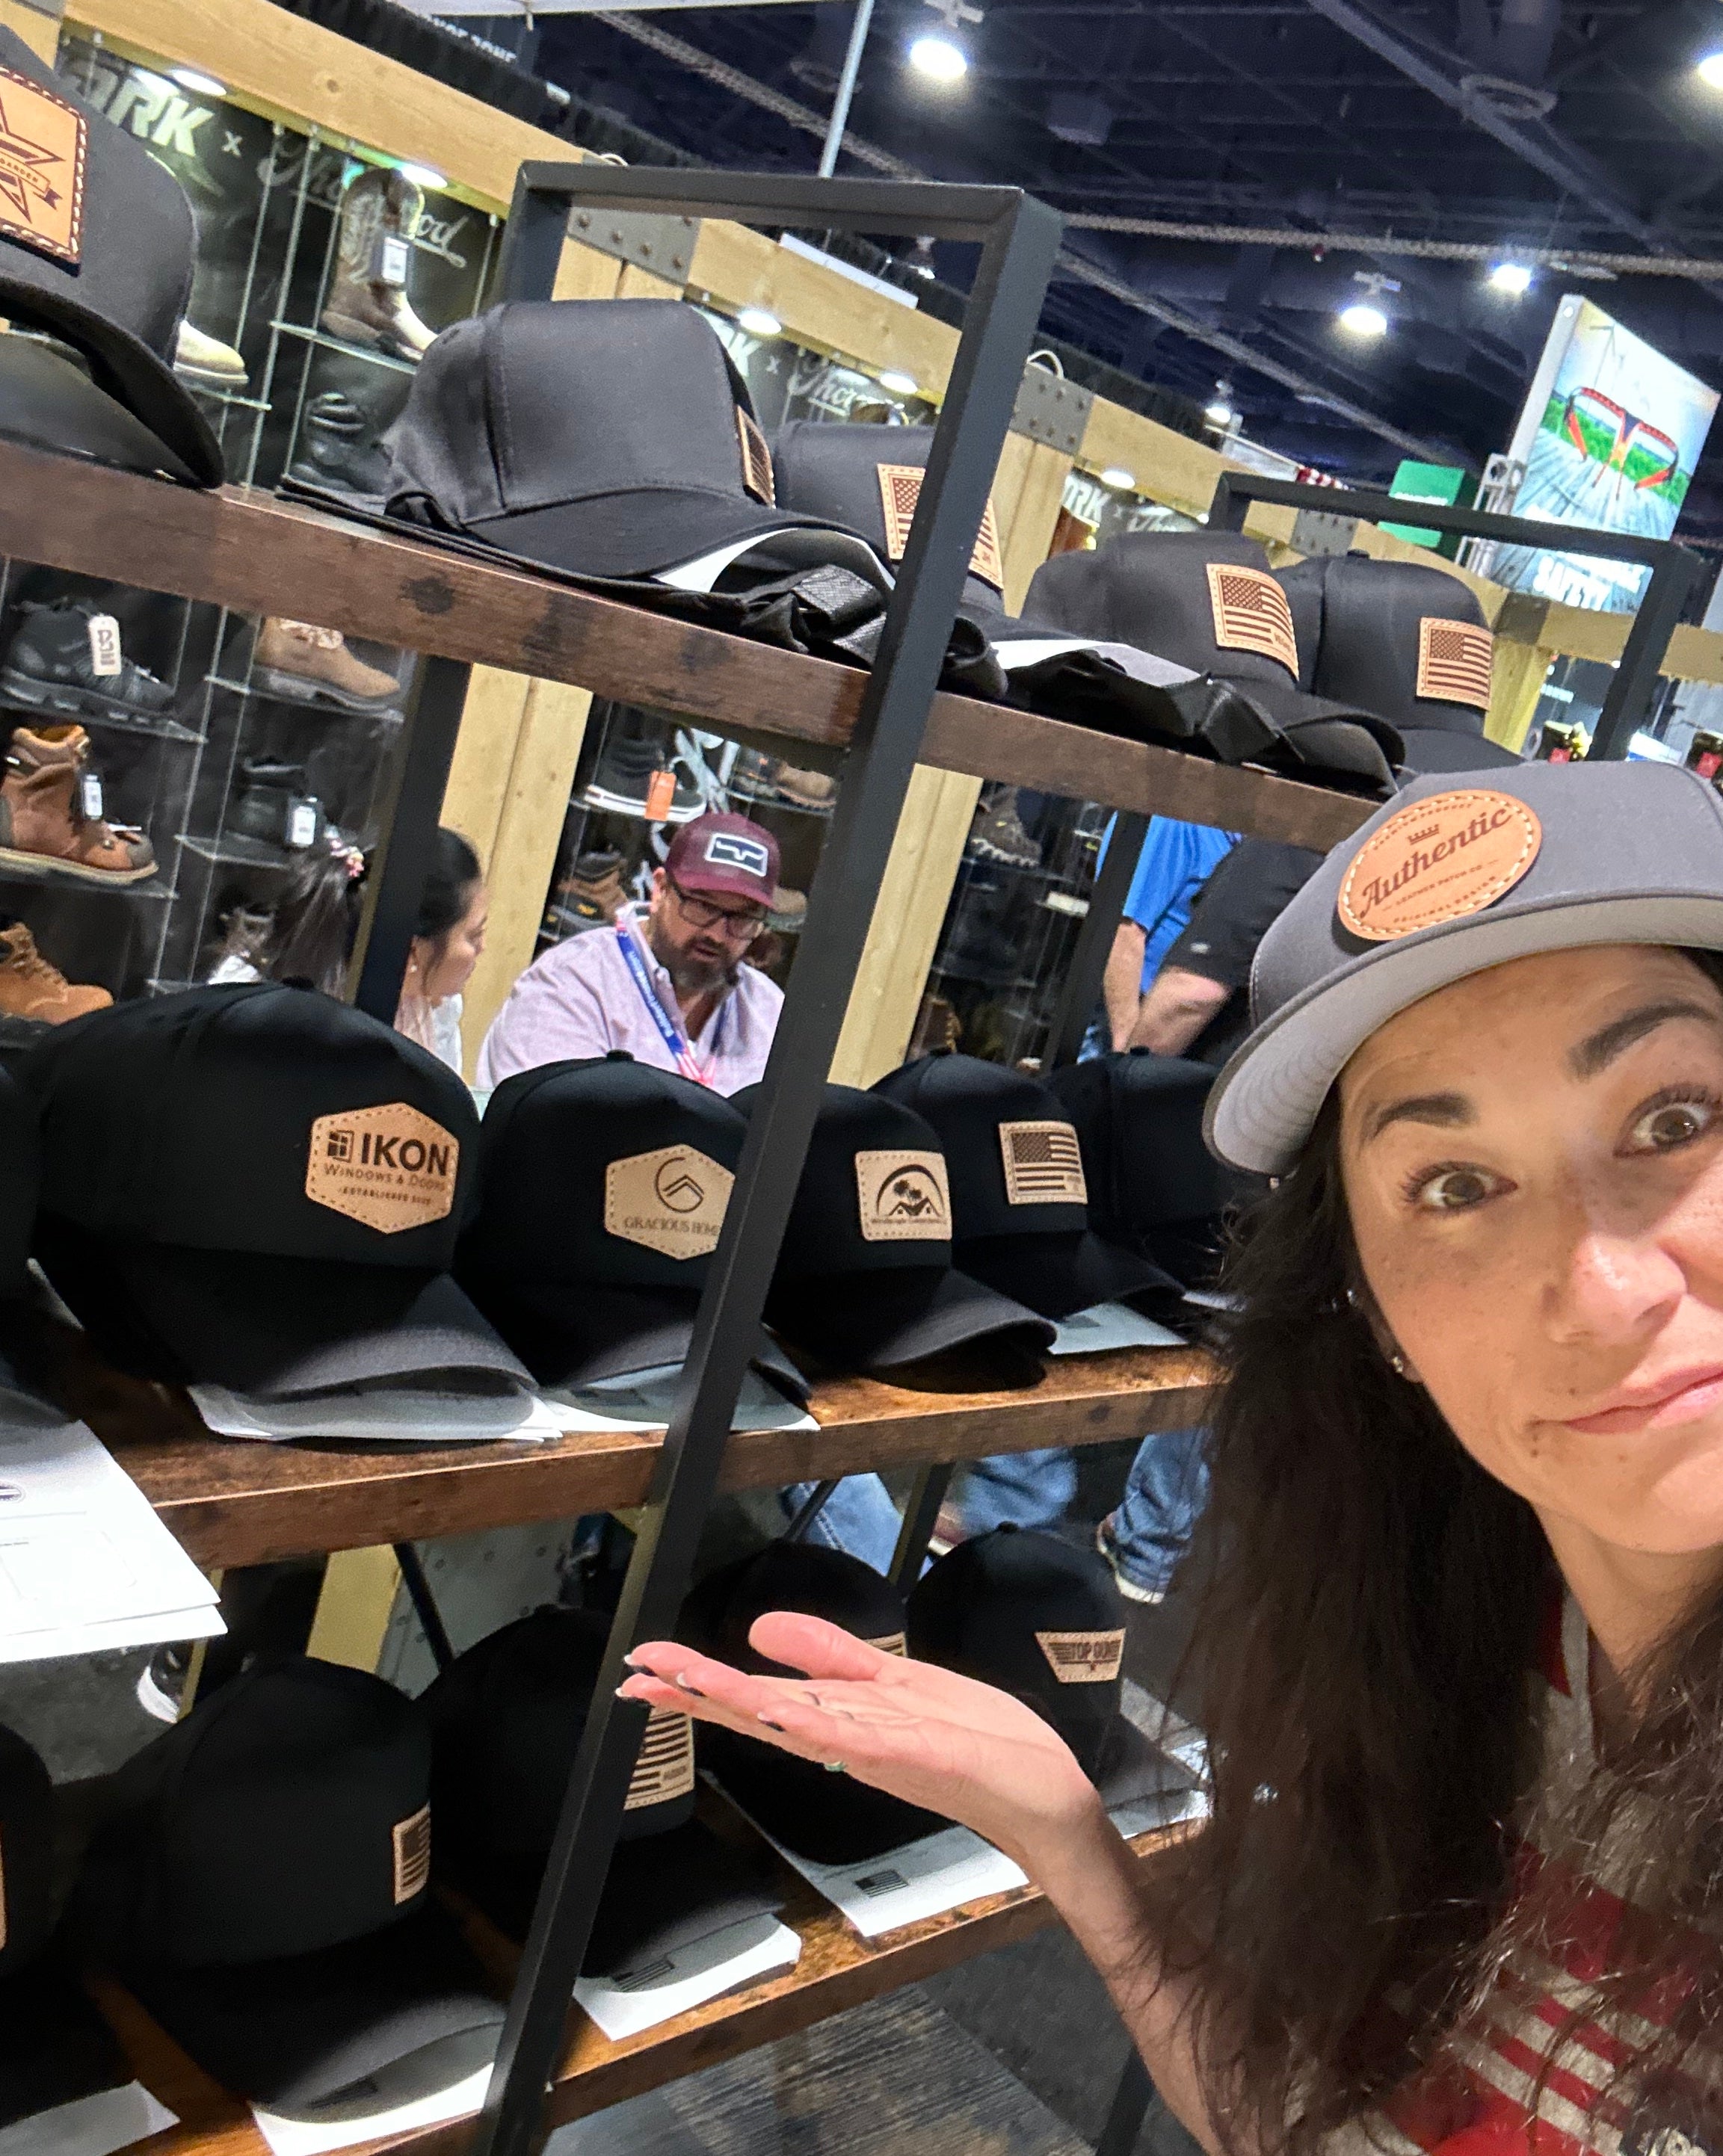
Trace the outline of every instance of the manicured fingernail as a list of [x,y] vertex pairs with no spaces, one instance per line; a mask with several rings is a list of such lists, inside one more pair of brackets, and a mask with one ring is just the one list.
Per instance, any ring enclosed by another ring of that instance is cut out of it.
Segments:
[[642,1666],[637,1659],[635,1651],[630,1651],[623,1657],[625,1666],[633,1669],[640,1669]]
[[764,1714],[759,1714],[756,1718],[763,1726],[781,1733],[784,1733],[784,1726],[772,1720]]
[[703,1698],[707,1696],[682,1676],[678,1675],[673,1681],[677,1687],[692,1697],[698,1698]]

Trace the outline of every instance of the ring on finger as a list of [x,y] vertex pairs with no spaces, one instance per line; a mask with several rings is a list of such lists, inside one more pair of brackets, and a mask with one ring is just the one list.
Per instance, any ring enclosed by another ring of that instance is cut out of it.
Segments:
[[840,1760],[830,1760],[823,1763],[825,1772],[841,1774],[846,1772],[846,1763]]

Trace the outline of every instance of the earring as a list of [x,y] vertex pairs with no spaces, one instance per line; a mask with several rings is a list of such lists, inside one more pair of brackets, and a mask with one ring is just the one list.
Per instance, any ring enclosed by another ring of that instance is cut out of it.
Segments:
[[1391,1366],[1396,1375],[1403,1378],[1407,1376],[1407,1365],[1402,1354],[1397,1349],[1390,1353],[1388,1358]]

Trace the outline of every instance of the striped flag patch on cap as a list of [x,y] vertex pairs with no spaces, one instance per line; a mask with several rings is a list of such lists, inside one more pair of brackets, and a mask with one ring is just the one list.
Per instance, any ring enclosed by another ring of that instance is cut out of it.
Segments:
[[692,1723],[688,1715],[672,1710],[652,1710],[630,1780],[625,1810],[631,1810],[679,1799],[692,1791],[695,1781],[695,1756]]
[[398,1907],[414,1899],[425,1887],[429,1876],[431,1848],[431,1813],[428,1804],[394,1825],[392,1830],[393,1854],[393,1899]]
[[1011,1204],[1055,1202],[1087,1203],[1087,1192],[1079,1142],[1074,1127],[1065,1122],[1038,1121],[1000,1124],[999,1128],[1008,1202]]
[[1280,584],[1266,571],[1233,564],[1208,563],[1206,569],[1211,593],[1215,644],[1222,649],[1252,651],[1282,664],[1296,678],[1299,668],[1296,637],[1289,603]]
[[1035,1636],[1059,1684],[1111,1683],[1118,1677],[1122,1664],[1125,1632],[1121,1629],[1105,1631],[1037,1631]]
[[[888,557],[893,563],[903,558],[924,475],[922,467],[882,465],[877,467],[881,492]],[[970,563],[970,573],[1002,592],[1005,578],[995,511],[990,495],[986,503]]]
[[1492,689],[1494,638],[1490,631],[1476,624],[1442,618],[1426,617],[1421,621],[1416,693],[1418,699],[1450,702],[1484,711],[1489,707]]
[[767,439],[753,419],[738,404],[735,411],[741,453],[744,488],[764,505],[775,506],[775,485],[773,463]]

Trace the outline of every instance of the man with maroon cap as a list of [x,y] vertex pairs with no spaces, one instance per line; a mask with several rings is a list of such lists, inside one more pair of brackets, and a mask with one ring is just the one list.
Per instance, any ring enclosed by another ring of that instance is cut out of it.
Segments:
[[614,927],[594,927],[548,950],[520,976],[483,1041],[476,1075],[480,1090],[491,1088],[517,1071],[563,1060],[593,1058],[621,1049],[640,1062],[675,1071],[728,1096],[762,1077],[782,1005],[783,993],[765,973],[743,963],[748,949],[763,931],[779,880],[779,850],[769,831],[739,814],[708,813],[678,829],[645,906],[622,908]]

